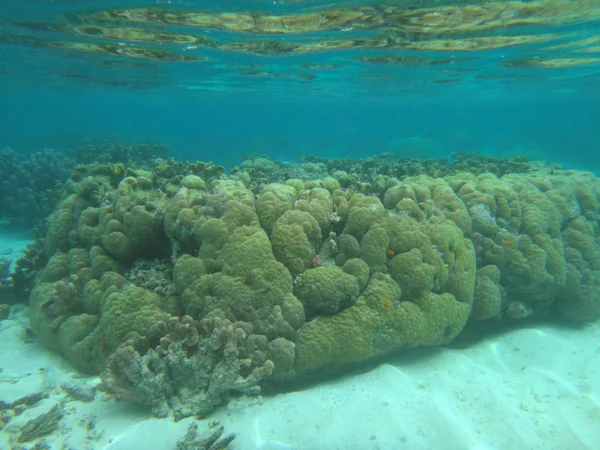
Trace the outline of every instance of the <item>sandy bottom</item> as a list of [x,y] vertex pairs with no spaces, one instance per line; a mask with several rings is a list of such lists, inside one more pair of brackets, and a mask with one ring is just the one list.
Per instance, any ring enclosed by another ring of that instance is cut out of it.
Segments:
[[[564,450],[597,449],[600,441],[600,324],[593,324],[577,329],[552,326],[522,329],[484,340],[460,350],[440,348],[417,351],[394,358],[367,372],[341,377],[297,391],[258,399],[237,400],[215,412],[209,420],[219,420],[225,427],[225,433],[237,433],[232,449],[355,449],[457,449],[525,449]],[[0,434],[0,449],[9,449],[24,423],[48,411],[57,403],[64,402],[64,415],[56,432],[44,439],[53,448],[124,450],[173,449],[192,419],[179,421],[153,419],[146,409],[127,403],[118,403],[98,392],[92,402],[73,401],[60,387],[66,383],[95,386],[99,379],[80,376],[60,357],[48,351],[28,336],[26,308],[17,304],[8,319],[0,322],[0,400],[9,403],[31,393],[45,392],[50,396],[11,418]],[[208,421],[199,421],[200,429],[204,430]]]
[[25,233],[5,232],[0,225],[0,259],[5,258],[9,258],[13,260],[13,263],[20,257],[23,251],[30,242],[31,244],[31,237]]

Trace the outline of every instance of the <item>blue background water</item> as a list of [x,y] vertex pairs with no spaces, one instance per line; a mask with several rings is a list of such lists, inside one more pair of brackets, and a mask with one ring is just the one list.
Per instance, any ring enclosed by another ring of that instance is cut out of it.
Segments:
[[220,97],[207,99],[197,94],[115,93],[107,98],[106,93],[26,92],[4,94],[5,110],[9,112],[0,123],[2,143],[27,153],[49,147],[60,149],[78,144],[90,136],[127,139],[158,140],[171,146],[179,157],[190,159],[212,160],[227,166],[238,164],[244,153],[268,153],[271,157],[289,160],[308,153],[331,157],[364,156],[390,150],[409,156],[443,156],[458,150],[481,151],[497,155],[526,154],[562,161],[570,167],[600,166],[599,132],[600,102],[598,98],[573,100],[533,99],[517,101],[501,98],[482,101],[468,97],[437,104],[421,104],[417,101],[405,102],[401,99],[364,103],[357,98],[326,100],[316,98],[300,100],[254,99]]
[[[245,153],[267,153],[270,157],[291,160],[308,153],[331,157],[362,156],[383,152],[396,152],[401,155],[443,157],[454,151],[477,151],[500,156],[523,154],[564,163],[570,167],[594,169],[600,166],[597,123],[600,116],[600,63],[571,68],[543,69],[503,67],[501,61],[543,54],[543,46],[530,45],[475,52],[424,53],[426,57],[460,58],[467,57],[475,59],[452,66],[410,67],[360,64],[351,59],[362,52],[350,51],[329,52],[280,58],[200,49],[196,53],[210,58],[210,62],[175,63],[153,62],[137,67],[103,66],[99,63],[129,60],[8,43],[0,43],[1,102],[0,143],[27,154],[45,148],[65,149],[95,139],[157,140],[169,144],[179,158],[211,160],[229,166],[239,163]],[[65,15],[89,10],[90,3],[65,2],[7,1],[0,11],[9,31],[19,35],[29,34],[19,21],[64,22]],[[598,36],[598,23],[593,22],[536,30],[563,34],[551,44]],[[294,78],[300,64],[339,63],[343,68],[321,72],[315,81]],[[265,72],[293,74],[285,78],[237,77],[243,64],[257,64]],[[146,88],[99,87],[93,80],[145,81]],[[215,3],[197,2],[176,2],[178,7],[210,7],[236,11],[236,2]],[[243,5],[286,14],[300,8],[296,3],[284,8],[257,1]],[[140,5],[144,2],[91,2],[93,8]],[[31,35],[56,39],[55,33],[36,32]],[[477,78],[474,74],[494,74],[490,79]],[[573,57],[572,53],[559,52],[556,57]],[[211,37],[227,39],[224,35],[214,32]],[[288,37],[273,36],[273,40],[284,40]]]

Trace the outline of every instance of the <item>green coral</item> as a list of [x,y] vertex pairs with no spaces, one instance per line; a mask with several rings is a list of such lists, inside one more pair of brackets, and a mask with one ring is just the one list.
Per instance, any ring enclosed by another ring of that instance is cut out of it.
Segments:
[[302,198],[295,203],[294,208],[296,210],[305,211],[315,218],[320,228],[321,233],[325,236],[329,234],[334,217],[333,214],[333,201],[330,193],[328,190],[321,188],[314,188],[309,191],[305,191],[301,193]]
[[206,184],[202,178],[196,175],[191,174],[185,176],[181,181],[181,185],[188,189],[203,190],[206,188]]
[[298,279],[294,288],[294,294],[303,304],[308,318],[319,315],[331,315],[351,306],[355,303],[360,291],[360,287],[357,278],[344,272],[340,269],[334,268],[318,267],[304,272]]
[[436,215],[445,217],[451,220],[466,233],[471,233],[471,218],[464,203],[455,193],[452,187],[444,179],[434,179],[423,176],[408,178],[399,183],[394,183],[383,193],[383,204],[387,210],[392,210],[398,215],[407,215],[415,219],[419,220]]
[[354,258],[358,258],[360,255],[360,244],[358,240],[353,236],[349,234],[344,233],[339,236],[336,243],[338,252],[335,261],[337,265],[342,265],[348,260]]
[[162,207],[165,202],[164,195],[152,189],[152,180],[142,177],[138,178],[128,177],[120,182],[111,205],[100,210],[99,224],[102,245],[109,254],[122,261],[130,261],[138,257],[152,257],[164,254],[166,247],[166,237],[163,222]]
[[[475,281],[475,254],[472,244],[463,237],[463,232],[452,221],[438,217],[422,222],[406,217],[389,217],[372,224],[361,240],[361,257],[368,265],[372,274],[369,283],[355,304],[330,317],[323,317],[316,321],[309,322],[299,330],[297,345],[297,371],[314,370],[331,365],[347,364],[368,359],[392,348],[422,345],[435,345],[451,341],[464,327],[471,311]],[[298,293],[299,298],[304,299],[303,293]]]
[[198,317],[208,317],[215,316],[227,318],[232,321],[243,321],[251,324],[255,333],[262,334],[271,339],[278,337],[293,339],[296,331],[304,321],[304,312],[301,304],[294,296],[292,290],[292,278],[286,267],[276,260],[272,250],[270,241],[262,228],[250,226],[243,226],[235,229],[217,256],[217,264],[222,270],[216,273],[201,276],[186,289],[182,296],[182,304],[188,314]]
[[197,222],[200,226],[196,228],[196,238],[201,244],[199,252],[199,256],[205,259],[216,259],[219,253],[229,238],[231,231],[226,222],[221,219],[211,218],[203,222]]
[[77,201],[77,195],[71,195],[63,200],[58,206],[56,210],[51,214],[48,220],[48,230],[45,241],[45,251],[48,256],[52,256],[55,252],[59,251],[66,252],[69,248],[69,238],[72,226],[75,219],[75,209]]
[[183,293],[193,282],[206,273],[205,265],[202,259],[194,257],[190,255],[184,255],[176,262],[173,272],[173,281],[175,288],[179,293]]
[[[500,312],[511,318],[521,318],[549,308],[560,299],[567,282],[569,257],[565,248],[565,237],[570,224],[578,222],[582,208],[577,199],[576,186],[589,178],[580,176],[575,179],[557,171],[553,173],[534,173],[528,176],[518,175],[509,175],[499,179],[492,175],[470,176],[466,182],[461,184],[460,177],[454,177],[452,182],[459,196],[468,205],[473,224],[473,230],[470,237],[476,248],[478,266],[483,267],[490,265],[497,267],[501,275],[499,283],[506,301]],[[588,242],[581,249],[595,248]],[[571,274],[581,273],[571,265]],[[585,234],[592,235],[592,229],[587,229]],[[488,317],[489,313],[481,314]]]
[[378,198],[366,196],[362,194],[354,194],[350,199],[348,203],[348,215],[344,233],[349,234],[360,240],[370,227],[372,225],[385,216],[385,209]]
[[450,184],[467,207],[472,221],[472,232],[481,234],[487,237],[493,237],[501,228],[513,233],[517,232],[521,227],[522,213],[518,194],[507,179],[499,179],[490,173],[477,177],[466,175],[453,177],[448,180]]
[[309,322],[298,331],[296,351],[296,371],[308,372],[331,367],[338,367],[366,360],[390,350],[425,345],[437,345],[451,341],[464,326],[471,305],[467,303],[459,303],[449,294],[437,294],[431,293],[414,301],[400,301],[401,292],[398,285],[387,274],[379,273],[374,275],[354,306],[343,310],[336,315]]
[[305,189],[305,185],[303,181],[300,179],[295,178],[297,179],[289,179],[285,181],[285,184],[294,187],[297,192],[299,192]]
[[471,313],[472,318],[478,320],[487,320],[493,318],[499,317],[502,312],[502,295],[500,283],[501,272],[495,265],[488,265],[477,270],[476,282],[473,306]]
[[256,200],[256,209],[262,228],[270,235],[277,220],[287,211],[292,209],[297,198],[298,193],[294,187],[278,183],[274,183],[266,186],[258,196]]
[[362,260],[358,258],[352,258],[345,262],[342,268],[344,272],[353,276],[357,279],[359,286],[361,292],[366,286],[368,282],[370,275],[370,269],[368,265]]
[[58,281],[69,275],[68,268],[68,255],[61,252],[57,252],[49,259],[47,264],[44,270],[40,273],[39,280],[40,283],[50,283]]
[[95,365],[98,370],[102,368],[107,357],[111,354],[125,341],[141,336],[145,336],[152,325],[160,321],[166,320],[167,316],[162,307],[162,299],[157,295],[144,289],[123,281],[120,286],[112,285],[105,290],[102,302],[102,311],[98,325],[90,336],[93,345],[87,345],[86,341],[82,344],[90,350],[96,361]]
[[241,182],[233,180],[216,180],[211,184],[212,194],[206,198],[206,205],[214,209],[219,215],[223,214],[230,202],[236,202],[254,208],[255,204],[254,194]]
[[[70,250],[68,254],[55,253],[48,265],[40,275],[39,281],[32,292],[30,300],[30,323],[37,336],[50,348],[62,354],[74,365],[85,372],[96,373],[102,369],[107,357],[121,344],[127,339],[134,336],[144,336],[152,324],[166,317],[161,307],[162,301],[157,295],[131,284],[116,272],[108,271],[115,267],[115,263],[97,247],[89,250],[75,248]],[[103,260],[95,269],[99,275],[101,270],[107,270],[98,279],[93,277],[94,269],[90,268],[93,260]]]
[[244,161],[240,164],[240,169],[251,169],[256,171],[265,172],[271,172],[275,170],[276,166],[275,162],[263,157],[258,157],[254,159],[248,159]]
[[314,256],[318,251],[321,244],[322,237],[321,230],[318,223],[309,213],[297,210],[291,210],[284,213],[276,222],[271,235],[271,240],[273,252],[275,256],[290,272],[293,276],[297,276],[312,266],[312,260]]
[[101,244],[101,241],[98,227],[100,210],[99,208],[90,206],[82,211],[77,222],[77,228],[75,231],[77,244],[84,247],[88,247]]
[[582,216],[569,223],[562,233],[565,244],[566,276],[564,288],[560,294],[557,303],[558,309],[562,315],[570,319],[579,320],[588,320],[600,316],[600,239],[597,235],[593,225]]

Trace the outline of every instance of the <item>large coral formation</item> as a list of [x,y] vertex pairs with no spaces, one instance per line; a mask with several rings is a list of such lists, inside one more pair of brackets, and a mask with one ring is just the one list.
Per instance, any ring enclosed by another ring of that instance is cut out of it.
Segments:
[[450,343],[470,320],[514,320],[551,315],[576,320],[591,320],[600,316],[600,182],[593,174],[548,168],[532,169],[524,174],[495,175],[453,171],[443,178],[421,175],[399,178],[379,173],[376,164],[367,169],[370,182],[347,182],[348,173],[331,167],[316,179],[313,172],[294,171],[295,178],[281,181],[279,169],[273,167],[268,176],[250,164],[228,176],[208,165],[171,163],[147,171],[127,169],[115,185],[114,169],[81,168],[67,185],[69,194],[52,214],[44,248],[50,260],[39,274],[30,300],[31,326],[45,344],[64,355],[82,370],[103,373],[107,391],[151,406],[157,415],[206,415],[236,390],[256,395],[261,379],[282,380],[361,362],[397,349]]

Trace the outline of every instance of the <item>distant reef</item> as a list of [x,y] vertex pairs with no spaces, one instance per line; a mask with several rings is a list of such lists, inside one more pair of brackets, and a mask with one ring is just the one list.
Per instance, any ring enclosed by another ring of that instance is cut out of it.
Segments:
[[2,288],[16,296],[13,280],[20,280],[19,291],[28,297],[32,330],[45,345],[63,356],[83,372],[101,374],[105,392],[150,406],[156,416],[205,416],[236,392],[257,395],[264,383],[301,379],[347,368],[402,349],[449,344],[469,326],[485,328],[557,319],[580,323],[597,319],[600,313],[600,179],[588,172],[568,170],[518,157],[503,160],[472,154],[456,154],[444,161],[401,159],[389,154],[366,159],[329,160],[308,155],[298,164],[273,161],[261,155],[252,155],[228,173],[216,164],[165,159],[126,164],[114,162],[77,165],[63,186],[61,199],[48,219],[44,234],[17,265],[17,273],[5,274]]
[[50,214],[60,199],[61,189],[70,176],[75,164],[74,160],[63,153],[51,150],[44,150],[33,154],[29,156],[25,156],[9,148],[0,149],[0,223],[4,226],[9,226],[30,228]]

